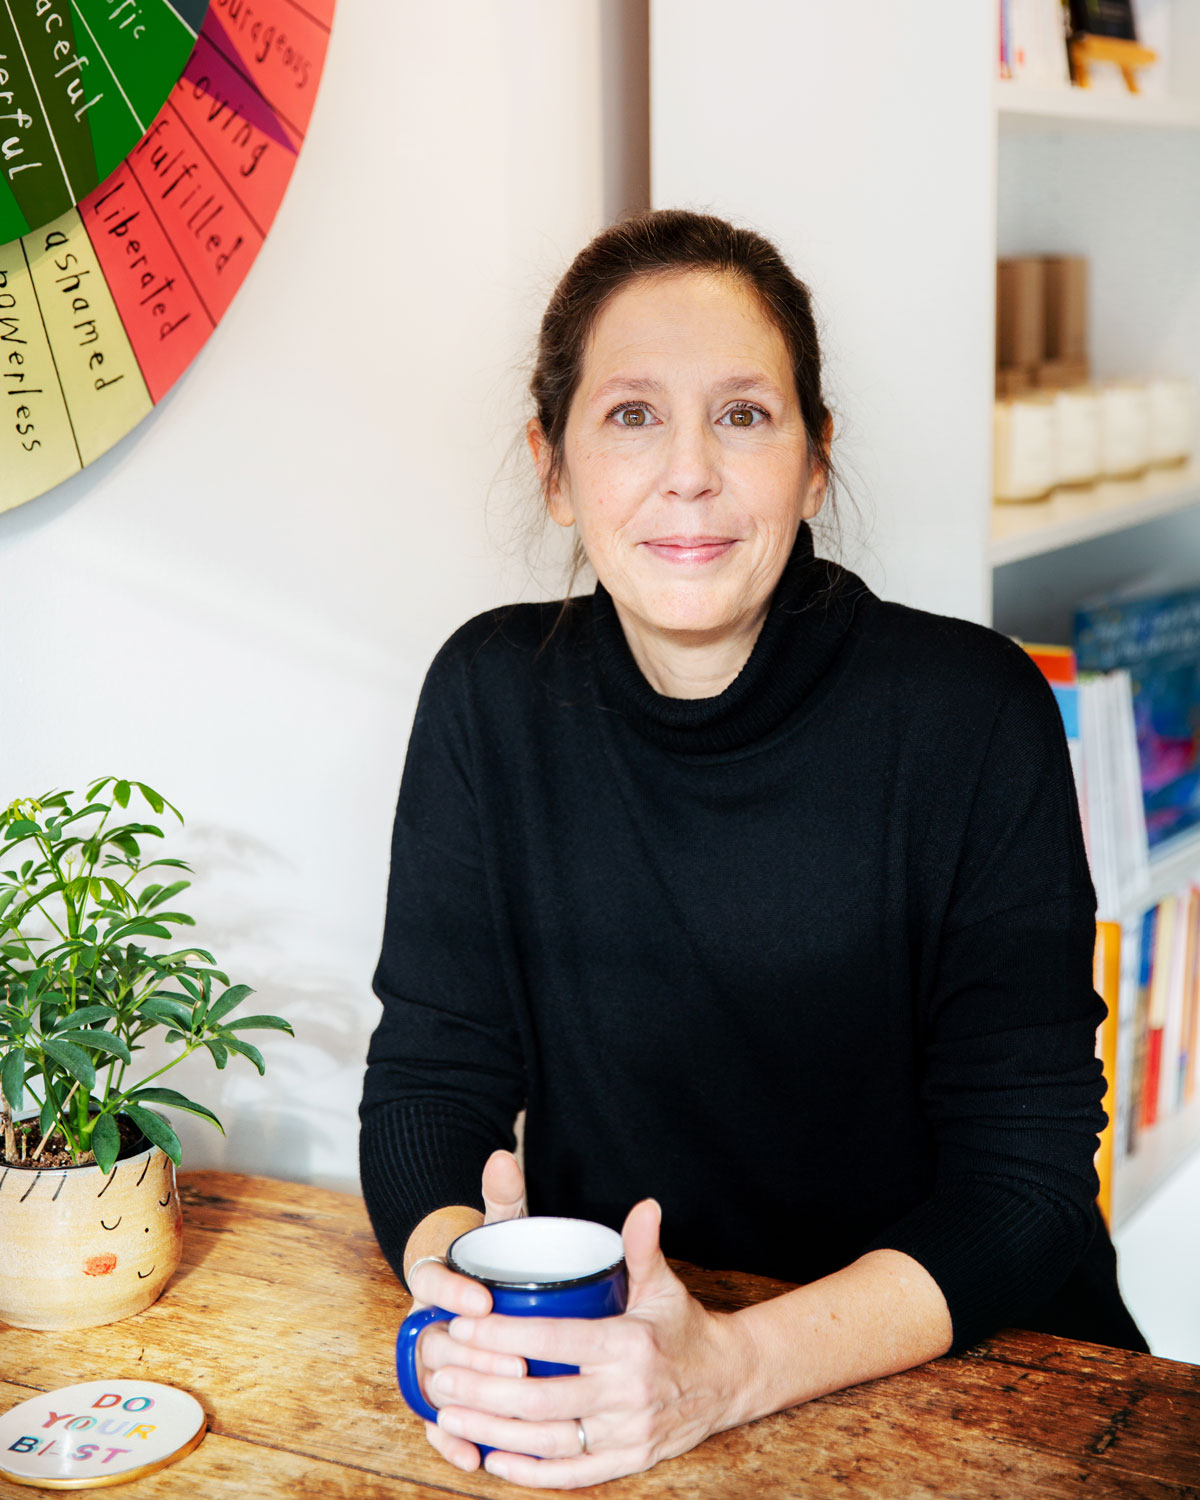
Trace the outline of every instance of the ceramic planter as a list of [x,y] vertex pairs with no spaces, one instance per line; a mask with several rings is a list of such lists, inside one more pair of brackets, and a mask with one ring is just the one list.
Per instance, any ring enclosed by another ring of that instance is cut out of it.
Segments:
[[180,1262],[182,1239],[182,1219],[173,1163],[158,1147],[148,1145],[138,1154],[119,1160],[106,1176],[97,1165],[37,1170],[0,1166],[0,1323],[45,1331],[81,1328],[113,1322],[144,1310],[156,1300]]

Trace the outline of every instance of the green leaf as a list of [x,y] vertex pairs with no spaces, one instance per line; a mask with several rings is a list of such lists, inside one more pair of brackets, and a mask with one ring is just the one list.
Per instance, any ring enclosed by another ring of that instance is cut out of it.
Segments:
[[231,986],[218,1000],[212,1004],[205,1017],[207,1026],[215,1026],[231,1011],[254,991],[251,987],[244,985]]
[[23,817],[15,820],[8,825],[4,833],[4,840],[15,842],[39,831],[35,821]]
[[167,911],[155,911],[153,921],[157,923],[165,923],[170,922],[182,925],[195,926],[195,918],[183,912]]
[[108,877],[101,877],[104,886],[107,887],[113,900],[124,910],[128,910],[131,905],[130,893],[119,883]]
[[85,1030],[59,1031],[54,1040],[63,1040],[118,1056],[127,1065],[131,1063],[132,1059],[128,1045],[119,1036],[96,1029]]
[[47,1096],[44,1100],[39,1113],[39,1128],[41,1133],[44,1137],[51,1128],[55,1118],[56,1110],[56,1101],[52,1096],[51,1092],[48,1088]]
[[280,1017],[268,1015],[254,1015],[241,1018],[227,1023],[224,1029],[232,1031],[247,1029],[268,1029],[282,1031],[294,1036],[294,1031],[290,1023]]
[[42,1050],[56,1062],[68,1073],[90,1091],[95,1085],[95,1068],[91,1060],[83,1050],[72,1043],[55,1038],[44,1037],[42,1041]]
[[115,1121],[109,1113],[102,1113],[95,1120],[92,1131],[91,1144],[97,1163],[104,1174],[110,1172],[116,1160],[120,1147],[119,1131]]
[[224,1134],[223,1128],[218,1118],[206,1107],[169,1088],[157,1087],[136,1089],[129,1097],[132,1101],[139,1102],[150,1101],[182,1109],[206,1118],[214,1124]]
[[89,801],[85,806],[63,818],[61,822],[64,827],[73,822],[86,816],[100,814],[106,814],[110,811],[110,807],[104,804]]
[[130,785],[128,781],[122,780],[116,783],[113,789],[114,800],[124,809],[128,806],[130,795]]
[[165,1043],[172,1044],[182,1041],[186,1041],[187,1037],[179,1031],[174,1029],[167,1032],[164,1038]]
[[18,893],[16,886],[11,886],[0,892],[0,915],[6,910]]
[[163,1150],[178,1168],[181,1162],[181,1146],[177,1136],[170,1126],[158,1116],[136,1104],[124,1104],[121,1110],[143,1133],[151,1143]]
[[60,1022],[75,1028],[92,1025],[117,1018],[119,1013],[115,1007],[99,1004],[83,1007],[62,1017]]
[[172,937],[169,929],[154,921],[141,919],[134,919],[129,921],[117,923],[106,931],[105,938],[107,942],[118,942],[134,936],[150,936],[162,938]]
[[156,814],[161,814],[164,807],[164,799],[156,792],[143,783],[137,782],[136,784],[147,802]]
[[160,995],[156,995],[143,1000],[135,1007],[135,1013],[149,1018],[162,1024],[190,1031],[191,1027],[191,1014],[187,1007]]
[[19,1110],[23,1104],[23,1081],[25,1065],[25,1053],[23,1048],[18,1047],[7,1053],[0,1068],[0,1087],[12,1110]]
[[261,1075],[265,1073],[265,1062],[257,1048],[248,1043],[225,1035],[222,1039],[225,1046],[230,1050],[245,1056],[252,1062]]
[[203,1044],[211,1053],[218,1069],[222,1069],[226,1066],[228,1059],[228,1053],[224,1043],[212,1038],[206,1038]]
[[[150,910],[169,900],[181,891],[190,887],[191,882],[187,880],[179,880],[168,885],[147,887],[141,894],[140,907],[144,912]],[[152,899],[147,898],[153,892]]]

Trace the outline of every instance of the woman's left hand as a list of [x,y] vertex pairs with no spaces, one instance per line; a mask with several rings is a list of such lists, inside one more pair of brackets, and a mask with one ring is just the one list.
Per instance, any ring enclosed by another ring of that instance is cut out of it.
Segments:
[[[431,1388],[440,1404],[439,1423],[428,1431],[436,1447],[445,1433],[461,1440],[446,1442],[444,1455],[462,1463],[463,1439],[493,1447],[484,1467],[503,1478],[529,1487],[574,1488],[645,1470],[662,1459],[686,1452],[712,1433],[736,1424],[735,1399],[748,1380],[750,1351],[741,1346],[733,1318],[705,1311],[670,1269],[659,1247],[661,1212],[655,1200],[644,1200],[631,1210],[622,1229],[629,1289],[626,1313],[600,1320],[513,1317],[455,1318],[448,1326],[450,1335],[473,1349],[577,1365],[579,1375],[537,1378],[486,1375],[462,1366],[444,1367],[431,1378]],[[588,1449],[582,1453],[578,1423],[582,1422]]]

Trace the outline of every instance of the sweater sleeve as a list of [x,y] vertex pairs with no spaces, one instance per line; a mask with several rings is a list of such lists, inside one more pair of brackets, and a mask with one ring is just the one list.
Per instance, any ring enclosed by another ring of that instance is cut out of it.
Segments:
[[369,1046],[360,1115],[360,1170],[365,1203],[382,1252],[399,1276],[407,1240],[419,1221],[436,1208],[457,1203],[482,1208],[481,1170],[493,1149],[514,1147],[514,1121],[524,1102],[524,1073],[519,1041],[504,983],[488,896],[471,777],[463,661],[451,640],[432,665],[423,686],[409,742],[394,823],[382,947],[372,986],[384,1009]]
[[1003,1326],[1017,1326],[1058,1290],[1086,1250],[1097,1225],[1094,1157],[1104,1123],[1102,1066],[1096,1056],[1094,1036],[1107,1008],[1093,987],[1096,896],[1089,872],[1065,734],[1054,694],[1023,652],[1016,684],[995,718],[972,799],[937,947],[933,982],[920,1001],[922,1105],[937,1148],[933,1192],[864,1248],[899,1248],[921,1263],[940,1286],[952,1315],[954,1355]]

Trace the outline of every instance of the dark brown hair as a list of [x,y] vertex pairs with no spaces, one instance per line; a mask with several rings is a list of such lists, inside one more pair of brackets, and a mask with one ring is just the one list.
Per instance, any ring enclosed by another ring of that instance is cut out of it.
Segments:
[[[530,391],[551,455],[550,478],[561,470],[567,419],[581,377],[586,345],[600,313],[614,293],[637,278],[690,271],[710,271],[735,276],[757,295],[765,314],[778,328],[788,351],[812,464],[832,481],[835,477],[825,432],[830,415],[822,394],[820,348],[808,287],[795,276],[776,247],[763,236],[712,215],[676,209],[638,211],[607,227],[579,252],[557,285],[542,318]],[[571,575],[572,584],[586,558],[577,540]]]

